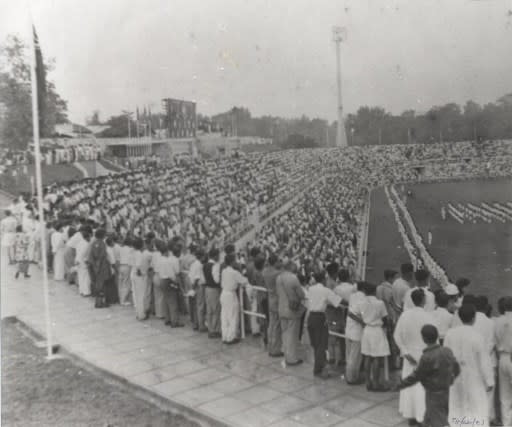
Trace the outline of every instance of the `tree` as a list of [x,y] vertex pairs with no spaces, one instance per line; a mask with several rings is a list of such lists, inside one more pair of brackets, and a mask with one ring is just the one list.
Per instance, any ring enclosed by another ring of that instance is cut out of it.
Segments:
[[91,116],[91,117],[86,120],[86,124],[89,125],[93,126],[96,125],[100,125],[102,124],[100,120],[100,114],[99,110],[94,110]]
[[[25,149],[33,138],[32,123],[31,92],[30,67],[28,59],[28,48],[20,38],[11,34],[0,47],[0,98],[4,111],[0,118],[0,140],[10,147],[18,149]],[[44,99],[40,100],[44,108],[44,115],[41,116],[43,120],[40,124],[40,133],[42,137],[52,136],[56,124],[67,122],[67,103],[59,95],[53,82],[46,81],[46,89]],[[46,75],[53,70],[53,61],[47,61],[45,68]]]
[[[128,128],[128,122],[129,124],[131,128],[131,136],[136,138],[136,122],[130,118],[129,123],[126,115],[119,115],[117,116],[112,116],[106,123],[109,127],[100,133],[98,136],[103,137],[128,137],[129,133]],[[140,135],[142,135],[142,131],[143,130],[139,129]]]

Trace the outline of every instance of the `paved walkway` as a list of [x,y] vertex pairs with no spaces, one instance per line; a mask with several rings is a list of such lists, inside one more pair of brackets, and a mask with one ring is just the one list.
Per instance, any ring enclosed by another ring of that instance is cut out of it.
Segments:
[[[53,334],[57,342],[67,350],[100,367],[174,401],[233,426],[271,426],[275,427],[328,426],[366,427],[406,425],[397,411],[397,393],[367,393],[363,386],[347,386],[339,377],[324,381],[313,378],[309,352],[304,348],[304,355],[310,361],[299,367],[283,368],[280,360],[268,358],[257,339],[250,338],[236,346],[225,346],[218,340],[211,340],[187,327],[180,329],[171,329],[155,318],[141,323],[136,320],[132,308],[116,306],[105,309],[94,309],[92,299],[78,296],[76,287],[52,281],[50,285]],[[14,279],[14,267],[5,265],[3,260],[1,268],[1,318],[14,315],[44,335],[44,317],[42,285],[38,268],[31,266],[31,279]]]

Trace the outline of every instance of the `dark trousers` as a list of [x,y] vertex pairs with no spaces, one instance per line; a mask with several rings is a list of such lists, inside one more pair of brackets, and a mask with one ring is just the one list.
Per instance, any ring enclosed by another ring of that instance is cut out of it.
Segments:
[[450,390],[446,389],[445,390],[435,391],[426,390],[426,408],[424,425],[430,427],[444,427],[448,425],[449,391]]
[[167,285],[163,287],[165,303],[165,320],[173,326],[180,324],[180,317],[179,304],[180,292],[178,288]]
[[314,350],[314,374],[320,374],[326,365],[326,352],[328,344],[328,329],[325,314],[320,312],[310,312],[308,320],[308,330],[311,344]]

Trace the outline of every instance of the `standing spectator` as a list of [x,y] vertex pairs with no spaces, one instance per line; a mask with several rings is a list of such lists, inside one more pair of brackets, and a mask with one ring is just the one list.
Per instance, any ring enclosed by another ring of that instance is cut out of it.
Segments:
[[181,294],[179,278],[180,278],[180,265],[179,258],[182,250],[181,243],[176,239],[172,239],[168,246],[170,253],[166,263],[167,268],[164,274],[165,278],[165,283],[162,287],[164,291],[165,305],[166,311],[165,309],[166,325],[171,325],[171,328],[183,327],[185,325],[180,321],[179,300]]
[[220,296],[221,310],[221,321],[222,341],[226,344],[234,344],[240,341],[238,337],[240,318],[240,309],[237,292],[240,286],[245,286],[249,284],[248,280],[239,272],[233,268],[236,258],[236,254],[227,254],[225,261],[225,267],[221,273],[221,285],[222,291]]
[[502,306],[504,313],[495,320],[495,333],[496,347],[499,358],[499,365],[498,369],[499,375],[499,390],[501,413],[501,420],[503,425],[512,425],[512,297],[506,297],[503,301]]
[[205,280],[203,270],[203,265],[205,254],[203,250],[198,247],[195,252],[195,258],[190,266],[189,277],[192,287],[195,293],[195,304],[196,308],[195,313],[198,328],[199,332],[206,332],[207,329],[205,321],[206,315],[205,283]]
[[392,296],[393,308],[396,312],[396,318],[400,315],[403,310],[403,306],[404,298],[407,292],[412,287],[412,283],[414,272],[414,266],[410,263],[405,263],[401,265],[401,277],[397,278],[393,283],[392,288]]
[[446,333],[450,327],[450,326],[453,321],[453,314],[448,311],[447,306],[448,308],[449,299],[448,295],[442,290],[441,290],[436,293],[435,298],[437,306],[433,313],[433,317],[434,323],[437,329],[440,343],[442,346]]
[[308,323],[308,330],[310,341],[314,351],[314,375],[324,379],[329,378],[330,374],[325,370],[326,362],[326,355],[328,344],[329,331],[327,325],[326,310],[328,305],[335,307],[341,303],[342,299],[331,290],[324,285],[325,279],[325,272],[319,272],[314,275],[315,284],[310,287],[307,291]]
[[22,225],[17,225],[15,230],[14,243],[14,249],[15,259],[17,263],[18,267],[17,271],[15,275],[16,279],[18,278],[20,273],[24,274],[25,279],[31,277],[28,273],[29,261],[29,238],[23,230]]
[[363,331],[364,323],[361,317],[362,315],[361,310],[366,298],[364,292],[365,286],[365,282],[358,282],[356,286],[357,291],[350,295],[347,313],[347,317],[345,331],[346,360],[345,379],[348,384],[361,384],[361,366],[362,362],[361,345],[361,340]]
[[79,233],[82,235],[82,239],[77,243],[76,250],[76,255],[75,260],[77,267],[77,278],[78,282],[79,294],[85,297],[91,295],[91,280],[89,272],[88,260],[88,256],[90,245],[91,236],[90,231],[84,226]]
[[303,363],[303,360],[298,357],[298,349],[301,319],[306,310],[303,304],[305,298],[305,294],[296,274],[296,266],[292,261],[288,261],[284,266],[285,270],[276,278],[276,288],[278,299],[278,311],[281,325],[284,357],[286,365],[293,366]]
[[456,424],[456,420],[467,419],[476,419],[483,425],[489,425],[489,411],[487,394],[494,387],[494,376],[490,357],[486,348],[485,343],[478,331],[472,326],[475,321],[476,310],[473,304],[463,304],[458,313],[463,325],[454,327],[447,332],[444,342],[444,346],[451,349],[461,368],[460,376],[454,382],[450,389],[449,404],[449,420],[452,425]]
[[165,291],[163,287],[170,278],[166,274],[169,254],[167,246],[164,241],[158,240],[155,243],[156,251],[153,252],[152,257],[151,264],[153,271],[153,282],[154,300],[155,316],[161,320],[165,317]]
[[387,311],[383,301],[376,298],[376,286],[366,282],[364,292],[366,297],[361,309],[361,316],[364,323],[365,324],[361,340],[361,352],[364,358],[366,385],[368,391],[386,391],[390,388],[382,382],[381,375],[385,360],[390,354],[389,344],[384,329],[387,316]]
[[0,230],[2,253],[2,257],[6,252],[10,264],[14,264],[14,248],[13,246],[17,223],[16,218],[12,214],[10,210],[5,210],[5,217],[0,222]]
[[88,261],[93,293],[96,299],[95,304],[95,308],[101,308],[108,307],[105,297],[105,284],[111,273],[111,267],[108,258],[106,246],[104,240],[105,236],[105,232],[102,228],[95,231],[95,238],[90,247]]
[[53,257],[53,261],[54,279],[58,281],[64,280],[65,276],[65,243],[66,243],[62,229],[62,223],[57,223],[55,227],[55,231],[51,234],[51,244]]
[[435,307],[435,297],[433,293],[428,289],[428,280],[430,276],[429,271],[422,269],[416,271],[414,275],[417,283],[417,286],[411,288],[405,293],[403,303],[403,309],[406,310],[410,309],[414,307],[414,305],[411,299],[411,294],[414,290],[419,289],[423,289],[425,296],[425,305],[424,307],[425,311],[430,312],[434,311]]
[[276,287],[276,280],[281,272],[277,267],[279,259],[275,253],[270,253],[268,260],[268,264],[262,272],[268,296],[268,352],[270,357],[280,357],[284,356],[282,349],[282,336],[281,327],[278,310],[278,299]]
[[220,277],[219,250],[216,248],[211,248],[208,255],[209,259],[203,266],[203,272],[205,280],[205,293],[207,316],[208,334],[209,338],[221,338],[221,331],[220,312],[221,314],[220,297],[221,290],[220,283]]
[[133,263],[134,250],[132,246],[132,241],[128,236],[124,241],[120,248],[119,255],[119,266],[118,289],[120,304],[124,306],[131,304],[130,300],[131,290],[132,287],[131,282],[131,271]]
[[[428,324],[432,324],[432,316],[424,310],[425,296],[423,289],[417,289],[411,293],[411,298],[415,307],[409,310],[404,311],[398,320],[395,329],[394,338],[403,358],[402,378],[405,378],[413,372],[418,363],[422,353],[426,345],[421,336],[421,329]],[[425,414],[425,390],[421,384],[417,384],[406,389],[400,391],[399,404],[399,411],[404,417],[409,419],[410,425],[423,422]]]
[[421,330],[422,337],[427,347],[425,348],[417,366],[413,373],[401,380],[400,388],[410,387],[420,382],[425,389],[426,397],[425,425],[432,427],[444,427],[449,425],[448,417],[449,403],[449,390],[454,380],[460,374],[460,367],[453,354],[449,348],[440,346],[437,342],[438,338],[437,329],[432,325],[424,325]]

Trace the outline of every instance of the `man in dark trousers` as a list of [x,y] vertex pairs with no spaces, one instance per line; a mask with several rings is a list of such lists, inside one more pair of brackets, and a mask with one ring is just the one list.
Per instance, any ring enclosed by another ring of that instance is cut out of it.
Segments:
[[314,278],[316,283],[309,288],[306,294],[309,313],[308,320],[308,330],[311,344],[314,350],[314,375],[324,379],[331,377],[329,372],[325,370],[326,364],[326,354],[328,343],[329,333],[326,316],[326,310],[329,305],[336,307],[340,305],[342,298],[334,293],[332,290],[325,286],[325,271],[315,273]]
[[203,271],[205,282],[206,316],[206,320],[208,328],[208,334],[209,338],[220,338],[221,334],[220,311],[221,313],[220,298],[221,289],[220,284],[220,270],[219,257],[220,253],[217,248],[211,248],[208,254],[208,261],[203,266]]
[[276,287],[276,280],[281,271],[278,267],[278,255],[271,253],[268,259],[268,265],[263,270],[262,274],[264,279],[268,294],[268,352],[271,357],[282,357],[285,355],[282,351],[282,337],[281,328],[278,311],[278,301]]
[[399,388],[405,388],[421,382],[426,392],[426,409],[424,423],[425,427],[444,427],[448,425],[449,391],[451,385],[460,372],[460,367],[451,350],[438,344],[438,332],[435,326],[431,325],[424,325],[421,330],[422,337],[427,346],[424,350],[417,367],[413,373],[401,381]]

